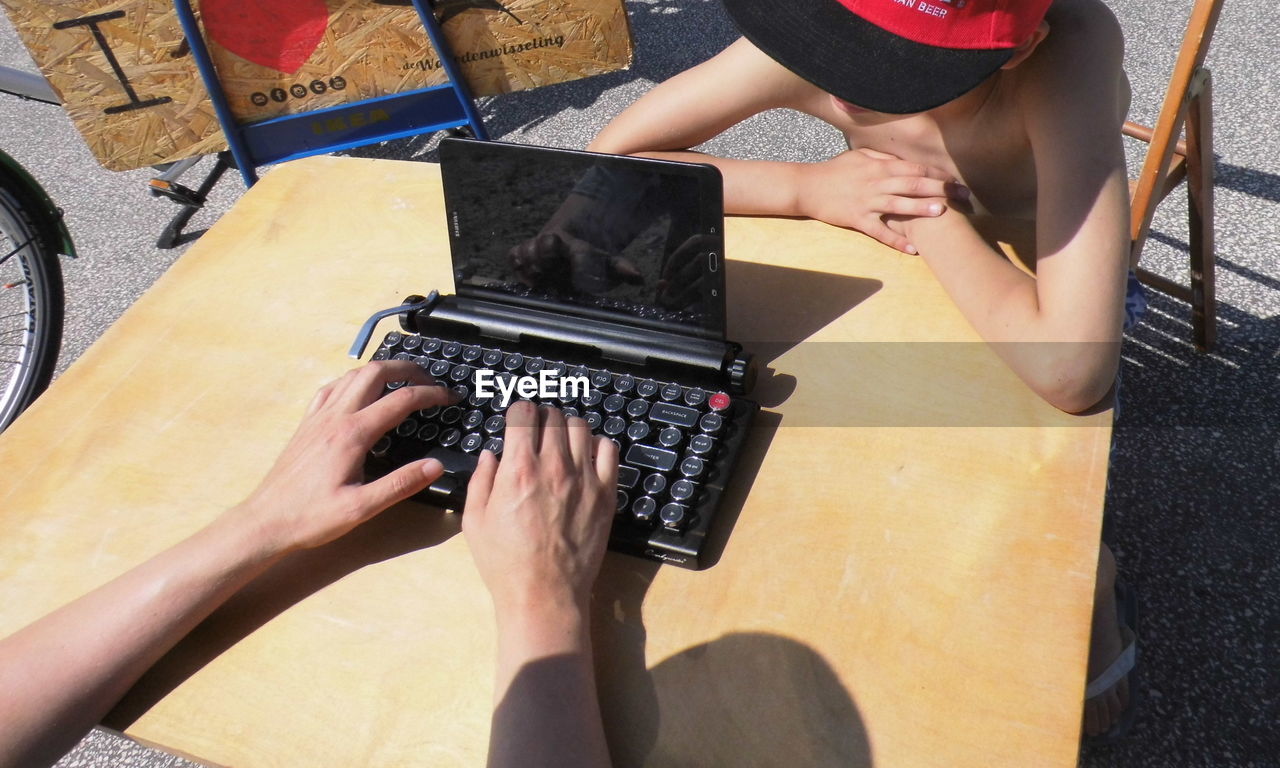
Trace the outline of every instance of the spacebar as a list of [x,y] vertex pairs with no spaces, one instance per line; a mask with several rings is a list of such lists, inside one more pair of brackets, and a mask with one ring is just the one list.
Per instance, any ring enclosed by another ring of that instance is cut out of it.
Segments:
[[446,473],[453,474],[470,474],[476,468],[478,461],[477,456],[437,446],[430,449],[422,458],[433,458],[439,460],[442,464]]

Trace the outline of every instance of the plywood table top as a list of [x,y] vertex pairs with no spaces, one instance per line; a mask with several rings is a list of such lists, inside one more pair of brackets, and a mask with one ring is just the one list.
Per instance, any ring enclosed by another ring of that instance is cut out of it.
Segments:
[[[764,406],[722,521],[733,525],[717,564],[697,573],[609,554],[595,592],[593,624],[603,713],[617,765],[1074,766],[1111,426],[1110,411],[1068,417],[1040,401],[977,338],[920,260],[888,249],[863,236],[810,221],[732,218],[726,223],[731,336],[757,352],[767,368],[756,394]],[[354,365],[344,354],[364,318],[410,294],[452,289],[438,168],[430,164],[314,157],[275,168],[196,244],[0,439],[0,634],[7,634],[187,536],[248,494],[287,440],[316,388]],[[240,766],[483,765],[491,708],[494,628],[488,599],[451,515],[405,503],[335,544],[286,560],[215,614],[140,683],[106,722],[133,736],[220,764]]]

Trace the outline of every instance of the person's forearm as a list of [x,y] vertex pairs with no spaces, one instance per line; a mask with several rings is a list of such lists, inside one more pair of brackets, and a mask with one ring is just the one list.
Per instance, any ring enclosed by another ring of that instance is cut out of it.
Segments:
[[496,675],[495,702],[488,763],[491,768],[552,766],[570,768],[577,766],[608,766],[610,762],[597,697],[586,607],[567,600],[549,600],[543,604],[524,607],[504,607],[498,610],[498,659]]
[[913,219],[905,224],[907,235],[956,305],[977,332],[1034,391],[1056,407],[1073,413],[1087,409],[1103,398],[1113,384],[1118,363],[1118,340],[1089,334],[1087,319],[1041,305],[1036,279],[1022,271],[986,243],[960,211],[949,210],[940,217]]
[[810,164],[802,163],[746,160],[719,157],[689,150],[649,151],[631,153],[637,156],[713,165],[721,171],[724,191],[724,208],[726,213],[740,215],[807,216],[803,206],[803,176]]
[[267,546],[238,508],[174,547],[0,642],[0,762],[0,766],[29,766],[51,764],[74,745],[83,734],[100,721],[150,666],[229,596],[268,567],[282,554]]

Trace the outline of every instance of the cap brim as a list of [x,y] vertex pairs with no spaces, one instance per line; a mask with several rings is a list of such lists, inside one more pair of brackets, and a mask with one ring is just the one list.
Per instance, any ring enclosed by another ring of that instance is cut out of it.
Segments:
[[976,87],[1013,57],[1013,48],[990,50],[950,49],[916,43],[886,31],[860,17],[833,0],[724,0],[725,8],[741,33],[762,51],[794,73],[836,97],[864,109],[891,114],[907,114],[925,111],[946,104]]

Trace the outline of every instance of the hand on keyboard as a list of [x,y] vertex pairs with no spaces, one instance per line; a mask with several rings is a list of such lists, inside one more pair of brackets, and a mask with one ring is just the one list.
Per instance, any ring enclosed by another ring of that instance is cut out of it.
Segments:
[[[298,429],[260,485],[236,511],[251,515],[266,537],[263,545],[281,551],[318,546],[338,537],[397,502],[423,490],[444,471],[440,462],[433,459],[414,461],[368,484],[362,484],[363,458],[378,439],[413,411],[448,404],[451,395],[413,362],[385,361],[355,369],[321,389],[312,401]],[[388,382],[405,381],[418,386],[403,386],[385,397],[381,396]]]
[[483,451],[468,487],[462,528],[479,570],[494,599],[499,616],[550,602],[584,607],[602,559],[613,516],[618,460],[617,446],[611,441],[592,436],[585,421],[577,417],[566,419],[559,410],[519,401],[508,409],[502,463],[489,451]]

